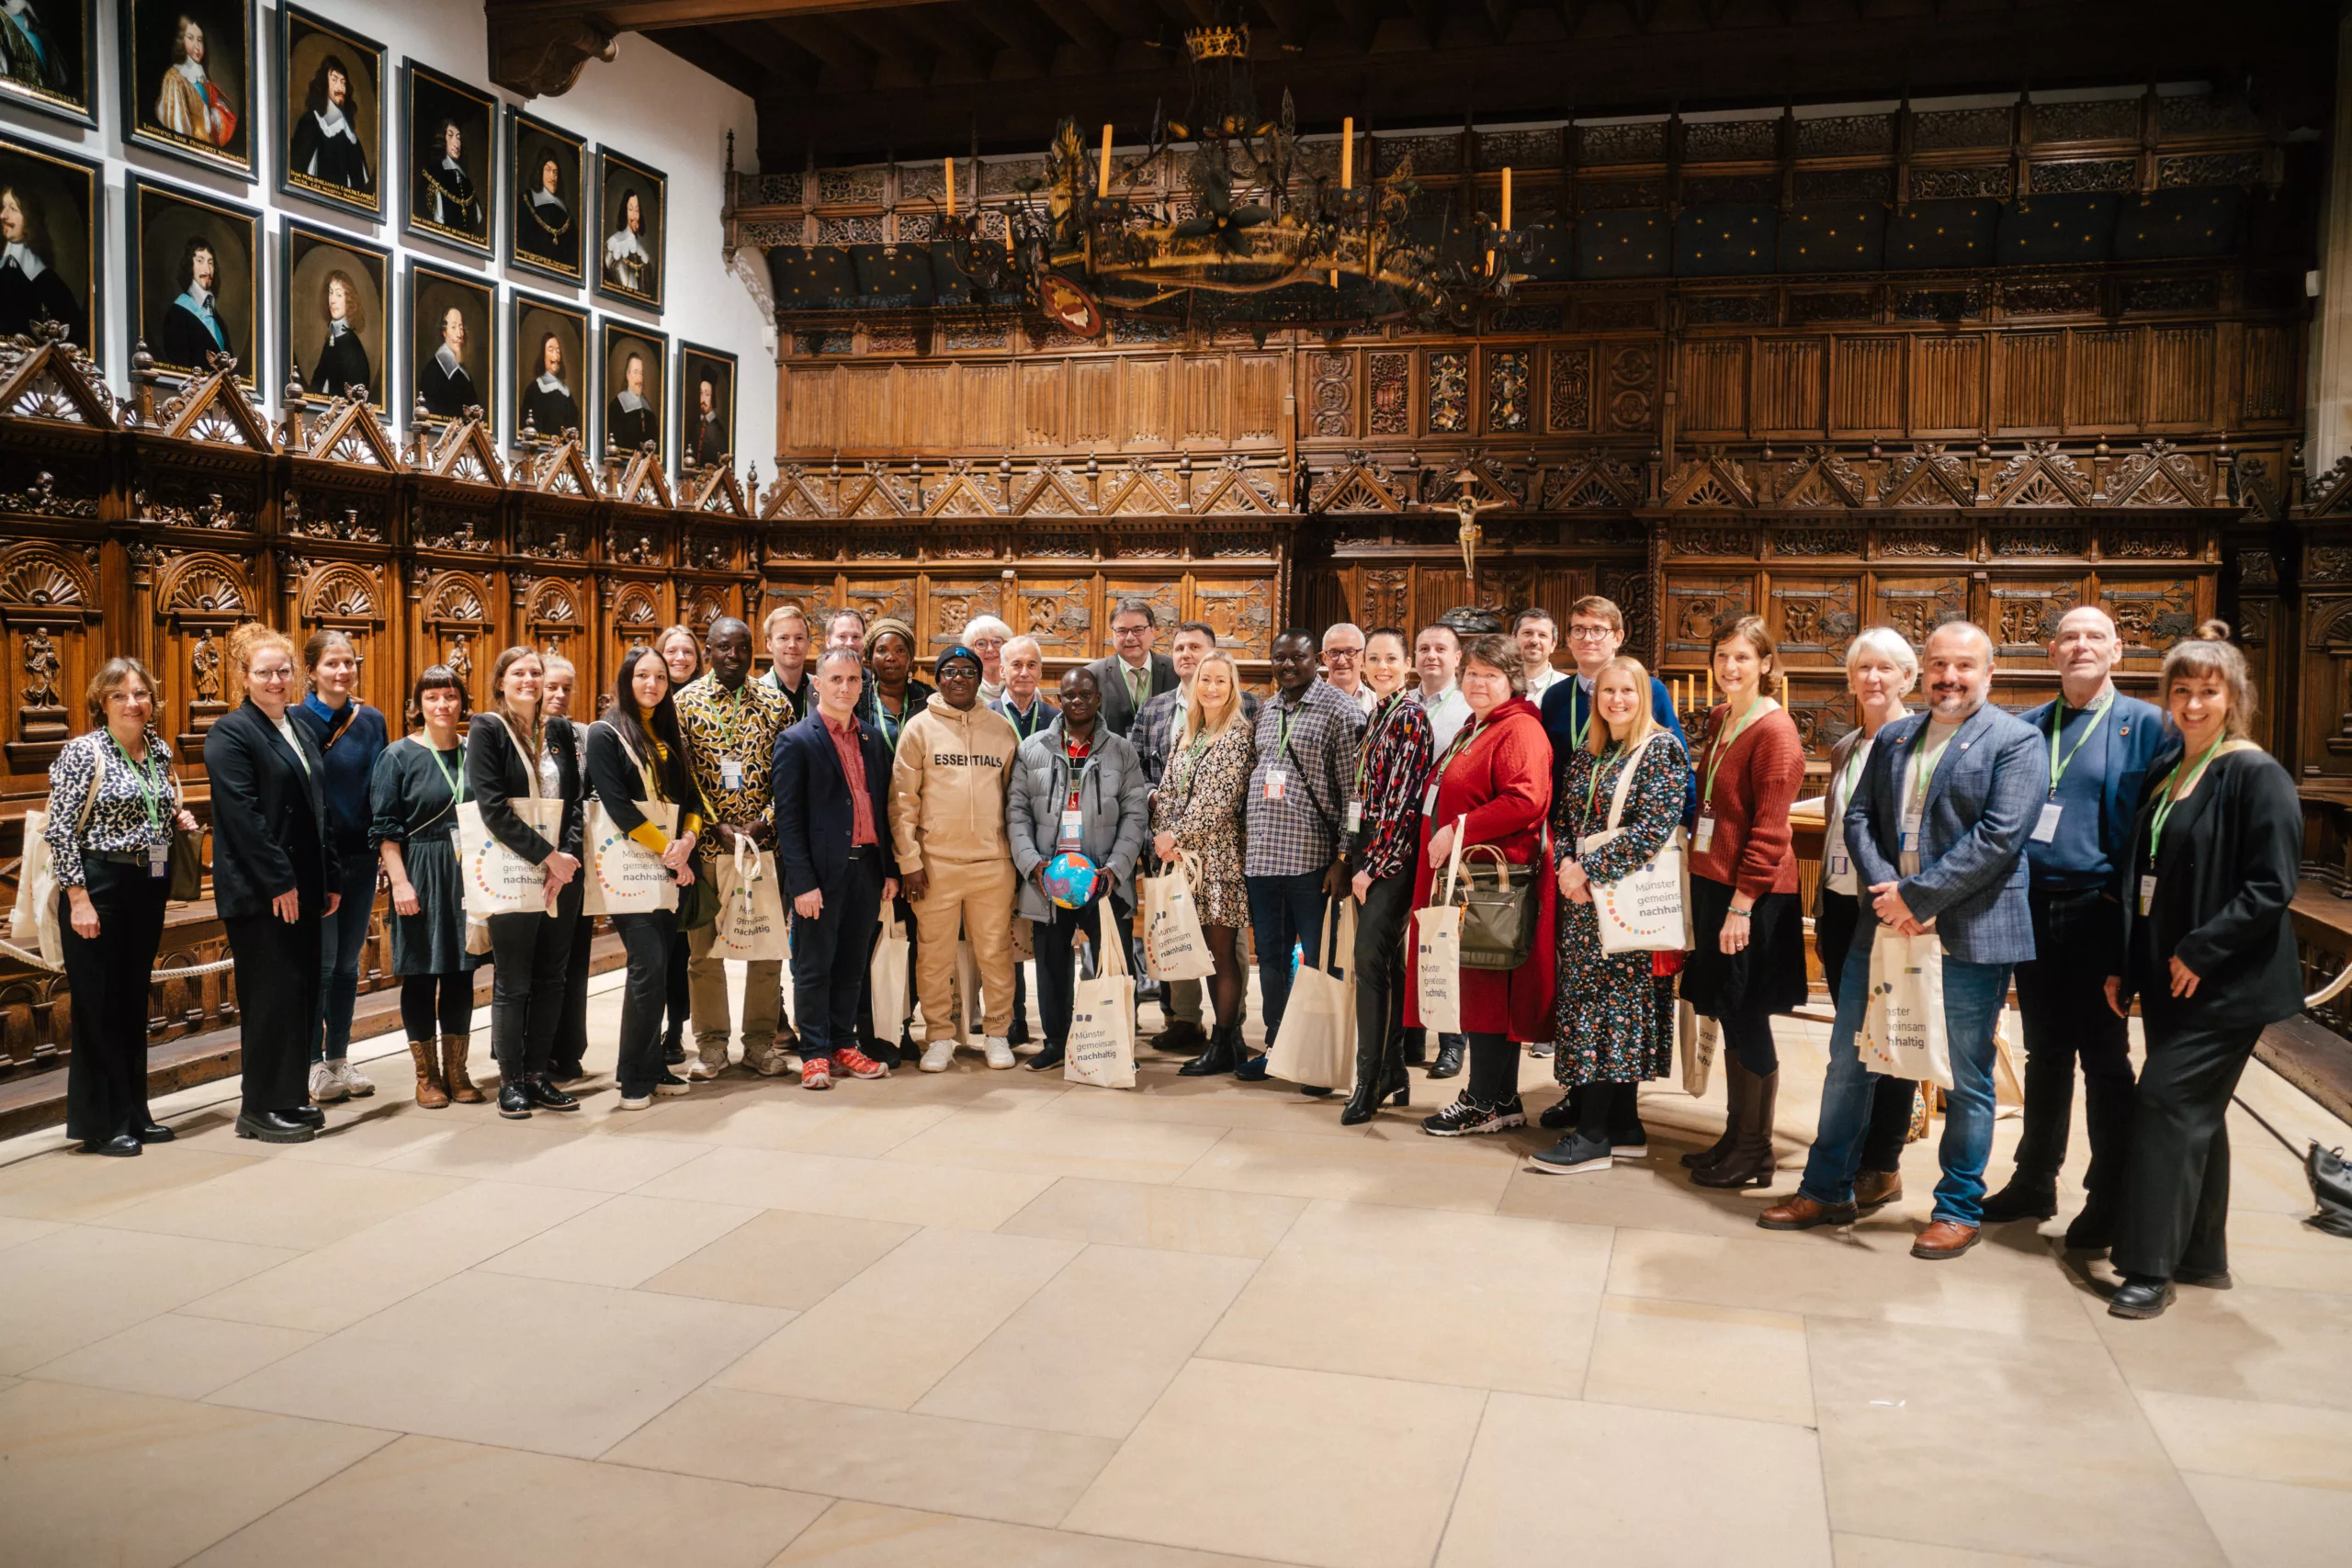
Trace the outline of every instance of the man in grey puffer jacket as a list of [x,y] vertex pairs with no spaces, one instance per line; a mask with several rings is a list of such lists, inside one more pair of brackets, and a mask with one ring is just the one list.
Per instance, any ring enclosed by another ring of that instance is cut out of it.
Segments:
[[[1146,842],[1149,784],[1135,747],[1099,722],[1101,687],[1092,669],[1081,667],[1064,674],[1059,686],[1060,714],[1051,727],[1023,742],[1016,756],[1006,809],[1006,830],[1019,882],[1019,912],[1035,925],[1044,1049],[1028,1063],[1035,1071],[1059,1066],[1064,1059],[1074,995],[1074,939],[1081,930],[1099,946],[1104,936],[1102,910],[1109,904],[1116,941],[1130,941],[1136,863]],[[1056,854],[1071,849],[1084,853],[1101,871],[1092,899],[1080,910],[1054,905],[1042,887],[1042,870]]]

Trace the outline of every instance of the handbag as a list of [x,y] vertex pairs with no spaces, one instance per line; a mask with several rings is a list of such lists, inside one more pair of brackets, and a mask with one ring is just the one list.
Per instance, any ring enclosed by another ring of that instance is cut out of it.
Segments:
[[[1688,862],[1682,828],[1678,824],[1649,860],[1612,883],[1588,883],[1603,953],[1613,953],[1644,951],[1686,951],[1692,945]],[[1576,844],[1578,859],[1588,857],[1624,833],[1620,823],[1632,780],[1642,758],[1628,758],[1617,779],[1605,829],[1580,837]],[[1646,745],[1672,738],[1662,732],[1653,735]]]
[[1460,963],[1465,968],[1497,971],[1515,970],[1528,960],[1537,922],[1535,867],[1511,863],[1496,845],[1473,845],[1470,856],[1486,860],[1492,867],[1492,882],[1481,886],[1476,863],[1465,868],[1461,837],[1465,818],[1457,818],[1442,906],[1458,908]]
[[1339,898],[1336,912],[1327,904],[1323,927],[1325,958],[1319,966],[1309,953],[1297,968],[1287,1005],[1266,1059],[1271,1076],[1304,1085],[1337,1089],[1353,1084],[1356,1027],[1353,953],[1356,921],[1354,898]]

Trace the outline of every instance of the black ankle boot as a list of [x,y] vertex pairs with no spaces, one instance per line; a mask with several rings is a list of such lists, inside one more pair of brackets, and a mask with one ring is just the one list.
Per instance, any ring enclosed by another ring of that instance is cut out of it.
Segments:
[[1442,1037],[1435,1059],[1426,1076],[1432,1080],[1442,1080],[1457,1076],[1463,1071],[1464,1051],[1462,1036]]
[[2047,1220],[2054,1217],[2057,1212],[2054,1175],[2029,1171],[2020,1167],[2001,1190],[1987,1197],[1982,1204],[1982,1222],[1988,1224],[2007,1223],[2022,1219]]
[[532,1114],[532,1101],[526,1080],[519,1075],[505,1077],[498,1092],[496,1103],[499,1114],[505,1119],[528,1119]]
[[1736,1058],[1724,1057],[1724,1061],[1726,1092],[1726,1125],[1722,1137],[1712,1147],[1681,1156],[1680,1162],[1686,1168],[1700,1169],[1718,1164],[1729,1156],[1737,1137],[1736,1122],[1731,1111],[1745,1091],[1741,1086],[1747,1074]]
[[1402,1108],[1409,1103],[1409,1079],[1401,1058],[1401,1042],[1390,1038],[1368,1052],[1360,1043],[1353,1087],[1340,1120],[1343,1125],[1355,1125],[1370,1121],[1383,1100]]
[[1178,1068],[1180,1076],[1212,1076],[1230,1073],[1235,1070],[1241,1044],[1240,1031],[1238,1027],[1219,1026],[1211,1032],[1208,1045],[1200,1055]]
[[526,1080],[525,1091],[532,1106],[554,1111],[566,1111],[578,1110],[579,1100],[561,1089],[546,1074],[538,1074]]

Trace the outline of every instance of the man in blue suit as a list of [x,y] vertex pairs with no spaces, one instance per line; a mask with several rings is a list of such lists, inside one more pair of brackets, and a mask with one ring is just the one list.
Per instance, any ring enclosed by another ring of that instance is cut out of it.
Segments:
[[[1556,761],[1583,744],[1592,719],[1592,684],[1600,671],[1620,651],[1624,637],[1624,619],[1619,605],[1603,596],[1589,595],[1577,601],[1568,611],[1567,641],[1576,664],[1575,675],[1552,682],[1541,695],[1540,713]],[[1667,684],[1653,672],[1651,676],[1652,712],[1657,723],[1688,746]],[[1698,787],[1694,774],[1687,786],[1685,826],[1694,820]]]
[[2122,974],[2122,913],[2113,886],[2129,856],[2129,841],[2143,785],[2177,750],[2161,709],[2117,692],[2109,675],[2122,647],[2113,620],[2096,604],[2082,604],[2064,614],[2048,648],[2061,682],[2061,696],[2019,716],[2047,738],[2050,789],[2027,847],[2035,958],[2018,966],[2016,984],[2026,1047],[2023,1122],[2012,1179],[1983,1204],[1985,1224],[2055,1216],[2056,1179],[2067,1149],[2076,1057],[2081,1060],[2091,1158],[2085,1182],[2088,1201],[2065,1235],[2068,1247],[2097,1250],[2108,1247],[2133,1125],[2135,1086],[2126,1021],[2107,1006],[2098,972]]
[[1908,936],[1930,931],[1940,939],[1944,1020],[1952,1080],[1931,1224],[1914,1241],[1913,1256],[1928,1260],[1953,1258],[1977,1242],[1994,1122],[1994,1034],[2014,965],[2034,956],[2025,850],[2048,794],[2048,766],[2041,734],[1987,702],[1994,665],[1990,637],[1972,623],[1951,621],[1928,637],[1923,662],[1930,707],[1883,728],[1845,816],[1845,838],[1868,896],[1842,979],[1815,1142],[1797,1196],[1758,1217],[1764,1228],[1790,1230],[1853,1223],[1853,1184],[1877,1076],[1864,1067],[1855,1048],[1870,990],[1870,951],[1882,925]]
[[816,663],[816,711],[778,737],[771,762],[777,863],[791,912],[791,963],[805,1089],[830,1089],[836,1067],[857,1078],[879,1078],[888,1070],[856,1048],[856,1021],[884,904],[897,895],[898,871],[887,815],[893,759],[879,729],[855,716],[865,672],[857,650],[830,646]]

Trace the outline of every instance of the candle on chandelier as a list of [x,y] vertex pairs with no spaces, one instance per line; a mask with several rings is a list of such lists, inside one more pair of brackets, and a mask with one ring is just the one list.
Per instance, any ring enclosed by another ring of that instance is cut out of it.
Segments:
[[954,159],[950,157],[945,160],[945,200],[947,216],[953,218],[956,209],[956,190]]
[[1113,126],[1107,122],[1102,129],[1098,185],[1098,193],[1105,197],[1109,195],[1111,177],[1112,139]]
[[1501,229],[1508,231],[1512,226],[1512,169],[1506,165],[1501,172]]
[[1340,181],[1342,191],[1352,189],[1352,117],[1343,118],[1343,128],[1340,164]]

